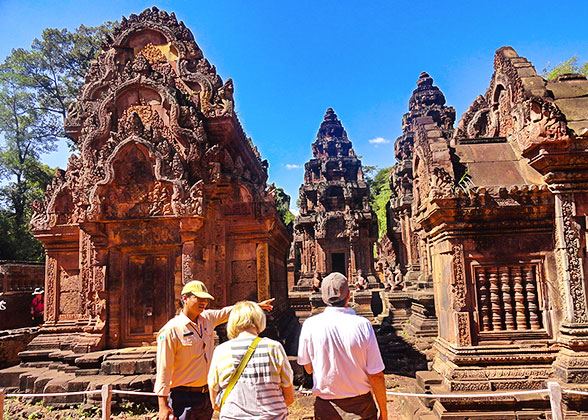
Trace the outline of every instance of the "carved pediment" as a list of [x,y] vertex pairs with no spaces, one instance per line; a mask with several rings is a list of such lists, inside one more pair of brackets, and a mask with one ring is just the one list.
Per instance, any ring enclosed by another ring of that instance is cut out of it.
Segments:
[[[103,45],[103,51],[91,66],[76,102],[70,107],[65,123],[66,132],[78,143],[79,155],[69,160],[68,168],[48,191],[44,203],[36,203],[32,229],[47,229],[58,223],[77,223],[92,220],[150,217],[202,215],[208,196],[225,194],[224,184],[237,180],[251,186],[254,201],[263,201],[267,170],[252,142],[246,137],[234,112],[233,83],[229,78],[224,84],[216,70],[203,56],[191,33],[174,15],[152,8],[123,20]],[[114,201],[106,206],[108,196]],[[127,183],[121,181],[128,178],[134,181]]]

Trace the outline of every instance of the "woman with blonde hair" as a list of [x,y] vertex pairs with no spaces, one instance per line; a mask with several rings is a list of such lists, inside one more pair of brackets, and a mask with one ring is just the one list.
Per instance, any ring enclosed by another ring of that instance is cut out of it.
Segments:
[[293,372],[283,347],[278,341],[257,337],[266,327],[266,315],[257,303],[242,300],[235,305],[229,317],[227,331],[230,340],[219,345],[214,351],[208,376],[208,382],[212,403],[215,409],[220,411],[220,420],[229,419],[279,420],[286,419],[288,412],[287,407],[294,401]]

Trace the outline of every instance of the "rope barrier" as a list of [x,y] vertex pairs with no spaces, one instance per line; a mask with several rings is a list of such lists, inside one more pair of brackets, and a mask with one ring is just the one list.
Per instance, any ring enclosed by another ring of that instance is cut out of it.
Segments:
[[[465,393],[441,394],[422,394],[401,392],[389,391],[386,392],[387,395],[425,398],[490,398],[496,397],[496,398],[520,395],[528,395],[548,393],[549,389],[540,389],[538,390],[516,391],[497,393],[463,394]],[[6,398],[15,397],[53,397],[71,395],[82,395],[99,394],[102,390],[94,390],[90,391],[82,391],[58,393],[23,394],[5,394]],[[146,396],[158,396],[152,392],[148,392],[125,390],[114,390],[110,391],[115,394]],[[564,393],[588,396],[588,392],[562,389]],[[311,395],[313,391],[307,390],[295,390],[295,392],[304,395]]]
[[152,396],[157,396],[155,393],[151,392],[130,391],[117,390],[113,389],[112,392],[114,394],[124,394],[133,395]]
[[567,390],[562,388],[562,392],[565,393],[571,394],[580,395],[588,396],[588,392],[583,391],[571,390]]
[[[386,391],[387,395],[429,398],[478,398],[501,397],[520,395],[530,395],[535,394],[548,393],[549,389],[541,389],[539,390],[517,391],[498,393],[466,394],[461,393],[457,394],[421,394],[400,392],[390,391]],[[50,397],[72,395],[80,395],[99,394],[101,390],[94,390],[92,391],[84,391],[57,393],[33,394],[6,394],[5,397]],[[117,390],[113,389],[112,394],[120,394],[146,396],[157,396],[152,392],[146,392],[126,390]],[[562,392],[571,394],[584,395],[588,396],[588,392],[562,389]],[[307,390],[297,390],[294,392],[306,395],[311,395],[313,391]]]
[[53,393],[31,394],[27,394],[29,393],[23,394],[7,394],[4,396],[9,397],[47,397],[67,395],[81,395],[98,394],[102,391],[98,390],[94,390],[92,391],[81,391],[62,393]]

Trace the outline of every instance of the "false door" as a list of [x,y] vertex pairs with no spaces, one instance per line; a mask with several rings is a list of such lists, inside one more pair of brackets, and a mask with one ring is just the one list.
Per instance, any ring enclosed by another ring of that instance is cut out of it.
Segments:
[[125,255],[123,269],[123,281],[122,308],[123,315],[122,342],[123,346],[138,345],[155,342],[155,336],[159,330],[173,315],[173,300],[172,296],[173,278],[173,257],[171,252],[167,253],[137,253]]

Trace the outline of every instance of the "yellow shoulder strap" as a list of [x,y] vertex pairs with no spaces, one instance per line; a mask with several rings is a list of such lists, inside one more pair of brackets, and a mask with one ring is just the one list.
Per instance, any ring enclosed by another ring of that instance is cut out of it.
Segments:
[[223,406],[227,397],[237,382],[248,362],[262,338],[258,336],[253,341],[244,355],[241,360],[237,368],[230,377],[229,382],[221,400],[220,407]]

